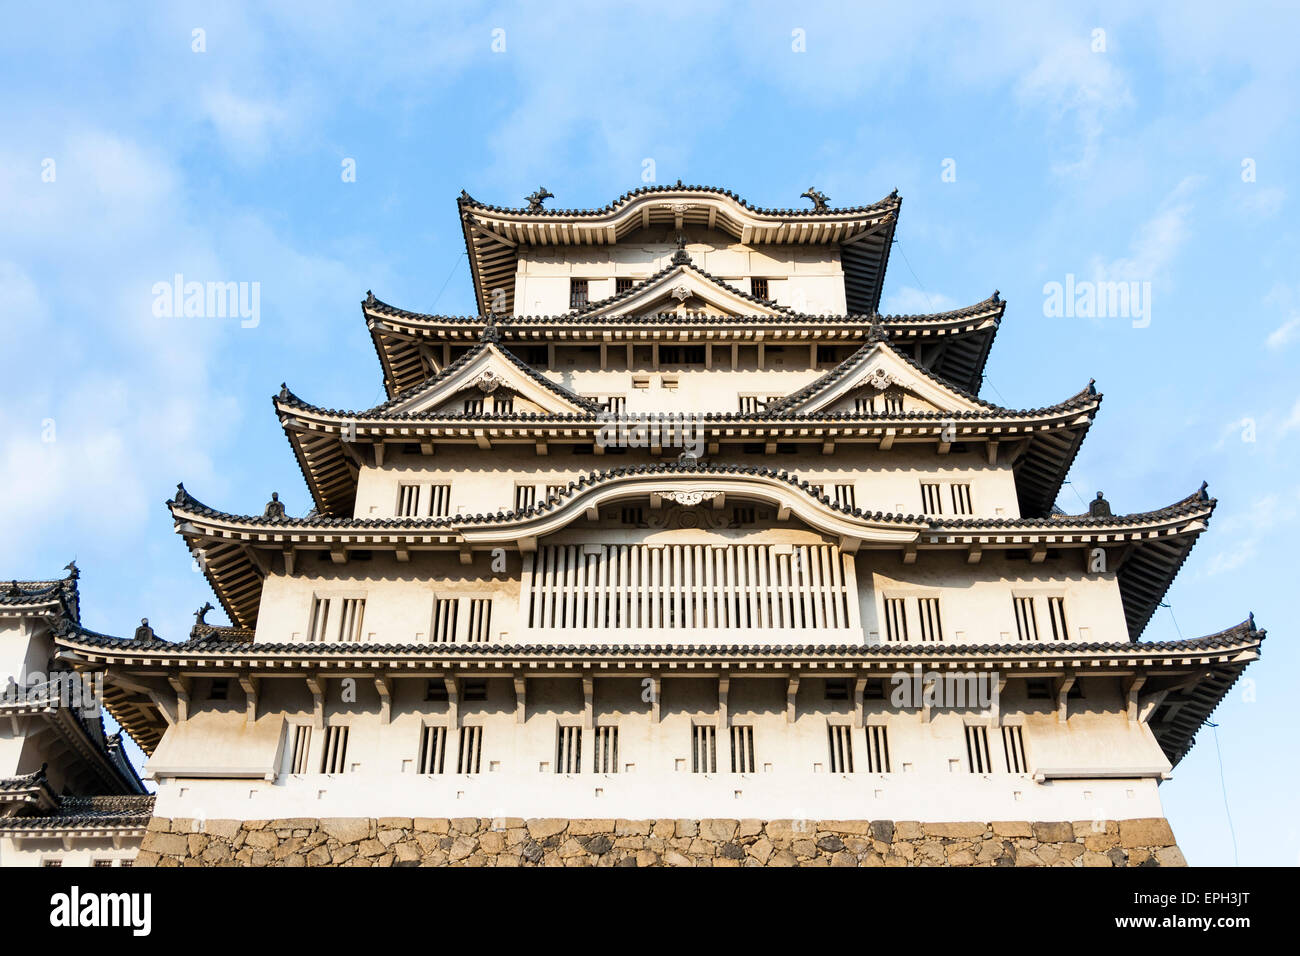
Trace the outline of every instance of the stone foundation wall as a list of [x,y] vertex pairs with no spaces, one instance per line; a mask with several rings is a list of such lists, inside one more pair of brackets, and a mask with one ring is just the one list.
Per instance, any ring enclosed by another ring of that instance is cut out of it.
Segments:
[[1110,821],[1059,822],[923,823],[908,821],[611,820],[432,818],[301,818],[264,821],[152,819],[136,861],[137,866],[949,866],[1186,866],[1166,820],[1157,818]]

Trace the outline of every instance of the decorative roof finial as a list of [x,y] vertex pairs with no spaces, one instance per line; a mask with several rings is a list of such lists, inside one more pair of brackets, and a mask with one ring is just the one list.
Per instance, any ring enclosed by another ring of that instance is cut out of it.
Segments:
[[279,501],[278,492],[273,492],[270,500],[265,507],[263,518],[273,519],[284,518],[286,513],[283,503]]
[[138,641],[151,641],[156,639],[156,635],[149,623],[147,618],[141,618],[141,625],[135,630],[134,639]]
[[1208,481],[1203,481],[1198,492],[1199,500],[1205,501],[1209,500],[1208,491],[1207,493]]
[[825,194],[820,192],[813,187],[809,187],[808,190],[800,194],[802,198],[807,198],[813,203],[814,207],[812,211],[816,213],[821,213],[829,211],[828,202],[828,198]]
[[1001,301],[1000,296],[1000,290],[995,289],[991,297],[992,302],[997,303]]
[[866,340],[870,343],[881,342],[887,342],[889,339],[889,335],[878,313],[872,317],[869,333]]
[[1112,516],[1112,511],[1108,502],[1104,497],[1102,491],[1097,491],[1095,500],[1089,504],[1089,515],[1095,517],[1108,516]]
[[542,185],[538,190],[526,197],[528,203],[527,212],[532,213],[539,213],[544,211],[543,202],[549,198],[554,198],[554,195]]
[[676,237],[677,250],[670,261],[674,265],[687,264],[692,262],[690,256],[685,249],[687,239],[684,233],[679,231]]
[[500,338],[499,330],[496,324],[496,313],[488,313],[485,320],[485,325],[480,334],[480,342],[487,343],[494,343],[499,342]]
[[64,566],[68,572],[67,579],[75,581],[75,580],[79,579],[79,570],[74,559]]
[[377,301],[372,291],[368,289],[367,292],[366,298],[364,302],[365,306],[372,306],[372,308]]
[[22,592],[16,580],[12,580],[7,593],[9,596],[16,597],[21,596]]
[[1088,391],[1089,395],[1093,395],[1097,394],[1095,379],[1090,379],[1088,387]]
[[209,602],[205,602],[205,604],[194,612],[196,626],[207,624],[205,617],[208,612],[214,609],[213,605]]
[[190,501],[190,497],[184,487],[182,483],[178,483],[176,492],[172,504],[177,507],[183,507]]

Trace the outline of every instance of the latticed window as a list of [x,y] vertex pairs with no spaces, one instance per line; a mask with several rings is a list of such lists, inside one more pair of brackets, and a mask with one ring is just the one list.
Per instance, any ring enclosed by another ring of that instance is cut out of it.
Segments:
[[536,487],[533,485],[517,485],[515,489],[515,511],[523,511],[533,506],[535,502],[536,494]]
[[447,727],[427,725],[421,728],[421,733],[418,760],[418,773],[423,774],[444,774]]
[[752,726],[742,726],[738,725],[731,728],[731,772],[746,774],[755,773],[754,735]]
[[456,630],[458,603],[456,599],[450,598],[435,598],[434,605],[430,640],[435,643],[445,643],[454,641],[456,637]]
[[570,308],[576,309],[585,307],[588,303],[588,279],[570,279]]
[[1018,638],[1022,641],[1038,641],[1039,637],[1034,600],[1032,596],[1014,596],[1013,601],[1013,608],[1015,614]]
[[943,640],[942,622],[940,612],[940,600],[936,597],[918,597],[917,603],[920,626],[920,637],[923,642],[939,642]]
[[308,640],[312,642],[357,642],[361,640],[365,605],[365,598],[325,597],[313,597],[312,609],[308,629]]
[[482,731],[482,726],[465,726],[460,729],[459,749],[457,765],[457,774],[476,774],[480,772],[481,765]]
[[887,642],[904,642],[908,640],[908,630],[905,599],[901,598],[884,598],[885,637]]
[[751,277],[751,293],[755,298],[765,299],[769,299],[769,282],[767,278],[763,277]]
[[614,726],[600,726],[595,728],[595,748],[593,758],[593,768],[595,773],[602,774],[614,773],[618,772],[618,728]]
[[845,630],[851,627],[850,610],[856,607],[856,582],[835,545],[739,545],[716,548],[700,544],[628,545],[568,544],[539,546],[526,587],[524,605],[528,628],[637,629],[693,628],[706,630],[729,629]]
[[1065,600],[1063,596],[1049,596],[1047,602],[1052,631],[1052,638],[1056,641],[1064,641],[1069,639],[1066,625]]
[[450,484],[429,485],[430,501],[429,516],[441,517],[449,514]]
[[847,725],[833,724],[828,726],[829,763],[830,773],[853,773],[853,759],[851,733],[851,728]]
[[311,727],[307,725],[297,725],[289,727],[292,735],[292,744],[290,768],[290,772],[296,774],[303,774],[308,772],[308,759],[311,736]]
[[630,291],[633,285],[634,280],[630,277],[616,277],[615,282],[615,288],[616,294],[621,294]]
[[968,515],[973,513],[971,502],[971,489],[969,483],[952,483],[951,488],[952,514]]
[[491,622],[492,602],[490,598],[473,598],[468,601],[467,641],[477,643],[489,641],[491,632]]
[[321,764],[321,774],[336,774],[345,772],[347,768],[346,761],[349,736],[349,726],[328,726],[325,731],[324,748]]
[[867,771],[871,773],[891,773],[887,728],[879,725],[866,727],[867,763]]
[[855,486],[851,483],[837,484],[834,486],[835,498],[835,503],[842,508],[850,510],[856,507],[855,492]]
[[941,486],[937,483],[931,483],[921,482],[922,513],[936,515],[942,514]]
[[581,772],[582,738],[582,728],[578,726],[561,726],[557,727],[556,753],[554,771],[559,774],[577,774]]
[[1001,729],[1005,764],[1008,773],[1022,774],[1027,772],[1022,728],[1018,726],[1006,726]]
[[514,395],[510,393],[499,393],[494,398],[494,411],[499,414],[509,414],[514,412]]
[[399,484],[399,497],[397,517],[414,517],[420,514],[421,485],[415,484],[404,484]]
[[717,773],[716,746],[716,727],[712,725],[692,725],[692,773]]
[[983,726],[968,725],[965,729],[966,744],[968,761],[968,768],[971,773],[983,774],[992,772],[992,765],[990,757],[987,728]]

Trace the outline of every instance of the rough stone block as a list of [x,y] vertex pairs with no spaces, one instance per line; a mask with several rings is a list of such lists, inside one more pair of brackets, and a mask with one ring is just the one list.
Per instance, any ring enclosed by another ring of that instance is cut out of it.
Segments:
[[1175,841],[1167,820],[1160,818],[1141,818],[1119,821],[1120,845],[1125,848],[1138,847],[1161,847],[1174,845]]

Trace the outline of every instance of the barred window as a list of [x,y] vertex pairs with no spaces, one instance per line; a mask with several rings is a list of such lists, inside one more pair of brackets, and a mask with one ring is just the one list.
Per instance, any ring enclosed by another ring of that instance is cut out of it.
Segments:
[[531,507],[535,504],[536,494],[536,487],[530,484],[526,485],[520,485],[515,486],[514,505],[516,511],[523,511]]
[[1005,764],[1008,773],[1022,774],[1027,772],[1022,728],[1018,726],[1003,726],[1002,731],[1002,736]]
[[769,282],[767,278],[763,277],[751,277],[751,293],[755,298],[765,299],[769,299]]
[[453,642],[456,637],[456,628],[458,604],[457,600],[453,598],[435,598],[434,604],[431,635],[430,640],[435,643]]
[[465,399],[463,403],[463,413],[467,415],[481,415],[483,412],[484,402],[482,398]]
[[292,744],[290,772],[296,774],[303,774],[308,772],[308,759],[311,735],[311,727],[307,725],[297,725],[289,727],[292,734]]
[[828,725],[829,763],[831,773],[853,773],[853,760],[851,734],[851,728],[846,725]]
[[1016,619],[1017,633],[1020,641],[1038,641],[1039,637],[1034,600],[1032,596],[1017,597],[1013,598],[1013,607]]
[[837,484],[834,486],[835,498],[835,503],[842,508],[851,510],[856,507],[855,498],[855,489],[853,484],[849,483]]
[[482,726],[467,726],[460,729],[459,751],[457,765],[457,774],[475,774],[480,773],[482,741]]
[[906,642],[908,638],[908,631],[905,602],[904,598],[884,598],[885,633],[887,642]]
[[952,483],[951,488],[951,497],[954,514],[965,515],[972,514],[971,495],[971,487],[969,483]]
[[420,514],[419,510],[421,493],[420,484],[399,484],[399,497],[397,517],[414,517]]
[[570,281],[570,309],[584,308],[588,303],[588,279],[582,279],[572,278]]
[[748,774],[755,772],[754,738],[752,726],[738,726],[731,727],[731,772],[735,773]]
[[1047,600],[1053,640],[1058,641],[1068,640],[1065,610],[1065,600],[1063,596],[1049,596]]
[[921,482],[922,502],[922,514],[942,515],[942,501],[940,491],[941,486],[937,483],[929,483]]
[[316,596],[313,600],[308,629],[308,640],[312,642],[357,642],[361,640],[365,605],[365,598],[326,597]]
[[561,726],[557,727],[556,753],[554,771],[558,774],[577,774],[581,772],[582,736],[582,728],[578,726]]
[[918,597],[917,602],[920,625],[920,637],[923,642],[942,642],[943,636],[939,597]]
[[595,773],[602,774],[614,773],[618,772],[618,728],[614,726],[601,726],[595,728],[595,751],[593,757],[593,769]]
[[965,729],[966,746],[969,772],[983,774],[992,772],[987,732],[987,728],[983,726],[969,725]]
[[692,773],[716,773],[716,727],[711,725],[692,725]]
[[426,725],[421,730],[418,760],[418,773],[423,774],[444,774],[447,727]]
[[630,277],[616,277],[615,282],[615,290],[616,294],[621,294],[630,291],[633,285],[634,280]]
[[325,739],[320,772],[324,774],[334,774],[346,772],[347,767],[346,762],[349,733],[349,726],[328,726],[325,731]]
[[468,599],[468,614],[467,641],[477,643],[490,641],[492,603],[490,598]]
[[872,773],[890,773],[891,769],[887,730],[885,726],[876,725],[866,727],[867,761],[867,772]]

